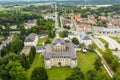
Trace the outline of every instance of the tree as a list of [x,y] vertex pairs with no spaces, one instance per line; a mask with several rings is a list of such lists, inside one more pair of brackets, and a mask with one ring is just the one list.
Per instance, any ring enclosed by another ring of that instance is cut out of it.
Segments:
[[51,40],[49,39],[48,38],[45,42],[45,44],[51,44]]
[[17,53],[21,50],[23,46],[21,41],[20,40],[19,36],[17,35],[15,35],[13,40],[12,41],[11,45],[12,43],[11,47],[11,51],[15,53]]
[[31,65],[32,64],[36,54],[36,51],[34,45],[33,48],[32,46],[29,54],[28,57],[30,61]]
[[88,80],[110,80],[110,77],[107,75],[105,75],[107,74],[99,70],[89,70],[87,73]]
[[115,74],[112,79],[113,80],[120,80],[120,75],[119,74]]
[[31,68],[30,67],[30,61],[28,57],[27,59],[27,57],[23,52],[22,57],[22,58],[21,62],[23,67],[27,69]]
[[95,79],[97,72],[94,70],[89,70],[87,73],[88,80],[95,80]]
[[37,25],[41,26],[40,25],[40,19],[37,20]]
[[83,50],[86,46],[85,43],[81,43],[80,45]]
[[6,69],[8,69],[9,73],[9,75],[10,75],[12,80],[24,80],[25,78],[25,77],[24,73],[25,75],[24,70],[22,67],[21,63],[20,63],[16,61],[11,61],[7,64]]
[[102,65],[100,57],[99,57],[95,60],[94,65],[94,66],[96,70],[100,70]]
[[36,67],[38,68],[35,68],[32,72],[30,80],[48,80],[48,76],[46,71],[45,68],[41,67]]
[[74,67],[72,74],[68,77],[64,80],[84,80],[84,76],[81,70],[79,69],[81,68],[76,67],[75,69]]
[[62,32],[61,31],[60,36],[64,38],[64,37],[68,37],[68,31],[66,30]]
[[76,44],[74,45],[79,45],[79,42],[77,38],[73,38],[72,41],[72,43]]
[[108,48],[109,47],[109,43],[106,43],[105,46],[105,48]]
[[93,43],[89,45],[88,48],[90,51],[94,51],[95,49],[95,43]]

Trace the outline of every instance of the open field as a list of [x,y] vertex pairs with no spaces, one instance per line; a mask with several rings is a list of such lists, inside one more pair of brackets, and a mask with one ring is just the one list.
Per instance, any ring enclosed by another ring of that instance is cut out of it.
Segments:
[[65,80],[65,78],[66,78],[71,74],[72,70],[72,68],[68,67],[54,67],[52,68],[47,70],[48,75],[49,79],[50,80]]
[[97,54],[93,52],[81,53],[83,52],[77,52],[78,60],[78,67],[80,67],[85,76],[85,80],[86,79],[87,71],[92,70],[90,69],[94,69],[94,62],[97,57]]

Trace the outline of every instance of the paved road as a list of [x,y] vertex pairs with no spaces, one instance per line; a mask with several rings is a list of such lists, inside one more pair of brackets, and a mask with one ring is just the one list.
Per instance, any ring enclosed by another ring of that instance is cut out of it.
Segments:
[[91,37],[91,39],[95,42],[98,47],[104,51],[105,49],[104,45],[98,38],[94,37],[95,38]]
[[120,44],[116,41],[108,37],[109,36],[102,35],[101,38],[105,39],[109,44],[109,48],[113,50],[115,50],[117,48],[119,51],[120,49]]

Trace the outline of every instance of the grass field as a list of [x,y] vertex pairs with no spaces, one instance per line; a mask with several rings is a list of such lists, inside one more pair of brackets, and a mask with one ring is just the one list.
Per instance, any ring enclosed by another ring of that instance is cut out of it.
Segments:
[[38,46],[43,46],[43,43],[47,40],[45,39],[50,39],[52,43],[53,39],[49,38],[40,38],[38,41],[37,47]]
[[78,60],[78,67],[80,67],[85,76],[85,79],[87,80],[87,76],[86,78],[87,74],[87,70],[88,71],[92,69],[94,69],[94,62],[97,57],[97,54],[93,52],[81,53],[83,52],[77,52]]
[[34,58],[33,64],[32,64],[30,69],[26,71],[26,74],[27,80],[30,80],[31,72],[37,67],[44,67],[44,57],[39,54],[36,54],[35,56],[35,60]]
[[120,38],[118,37],[110,37],[115,40],[119,43],[120,43]]
[[[47,73],[48,73],[49,80],[63,80],[71,74],[72,69],[69,67],[54,67],[50,69],[47,69]],[[26,71],[26,76],[27,80],[30,80],[30,77],[33,70],[37,67],[44,67],[44,60],[43,56],[39,55],[41,54],[36,54],[34,61],[30,69]]]
[[65,78],[66,78],[71,74],[72,70],[72,68],[68,67],[54,67],[52,68],[47,70],[48,75],[49,79],[50,80],[65,80]]
[[[86,77],[86,75],[87,71],[94,68],[94,65],[93,64],[96,58],[97,58],[97,54],[96,54],[93,52],[81,53],[83,52],[77,52],[78,58],[78,67],[80,67]],[[70,67],[52,67],[54,68],[47,69],[47,73],[48,73],[49,80],[65,80],[65,78],[69,76],[71,74],[72,70]],[[41,54],[36,54],[34,61],[31,67],[27,72],[26,70],[26,74],[27,80],[30,80],[30,78],[32,70],[33,70],[37,67],[44,67],[44,57],[42,56],[39,55]]]
[[97,38],[104,44],[108,44],[108,42],[102,38]]

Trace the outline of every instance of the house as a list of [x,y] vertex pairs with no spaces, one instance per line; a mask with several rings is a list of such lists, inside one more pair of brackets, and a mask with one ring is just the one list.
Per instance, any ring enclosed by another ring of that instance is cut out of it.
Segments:
[[23,47],[23,48],[20,54],[23,55],[21,54],[25,54],[27,57],[29,55],[31,48],[30,46],[27,46]]
[[83,43],[87,46],[93,43],[92,42],[92,41],[89,35],[84,32],[79,32],[78,35],[78,41],[79,39],[80,43]]
[[50,68],[54,66],[58,66],[56,67],[63,66],[71,66],[69,67],[73,68],[77,66],[77,59],[76,52],[74,46],[74,44],[70,42],[68,43],[67,43],[62,39],[58,38],[54,40],[52,44],[49,44],[45,45],[45,57],[44,55],[45,59],[44,57],[45,61],[45,66],[46,68]]
[[29,29],[36,25],[37,21],[38,20],[34,19],[32,20],[27,20],[29,21],[25,24],[24,28],[25,26],[25,29]]
[[45,16],[44,18],[45,20],[49,20],[49,19],[53,21],[55,21],[55,17],[53,16]]
[[7,44],[11,43],[11,42],[13,38],[14,37],[8,37],[6,41],[2,41],[2,43],[0,45],[0,51],[5,47],[6,47]]
[[92,31],[92,26],[88,24],[75,24],[76,30],[79,31],[86,31],[84,32],[88,31],[88,32]]
[[46,34],[41,34],[40,33],[39,38],[47,38],[49,36]]
[[30,35],[26,37],[24,42],[24,46],[36,46],[38,42],[38,38],[37,34],[31,33]]
[[78,13],[78,15],[72,15],[71,18],[72,20],[76,20],[81,19],[81,17]]
[[2,29],[6,29],[5,26],[2,26]]
[[17,25],[12,25],[14,26],[10,26],[10,29],[17,29]]
[[61,25],[62,27],[69,26],[71,29],[73,26],[73,25],[72,21],[65,18],[66,17],[61,16],[60,19]]
[[104,16],[99,16],[98,19],[105,21],[108,19]]
[[97,27],[93,27],[93,31],[96,33],[120,33],[120,28],[118,27],[111,27],[113,28],[109,27],[107,28],[103,27],[99,27],[95,26]]
[[68,34],[68,38],[71,39],[75,38],[77,36],[73,33],[71,32],[69,33]]

